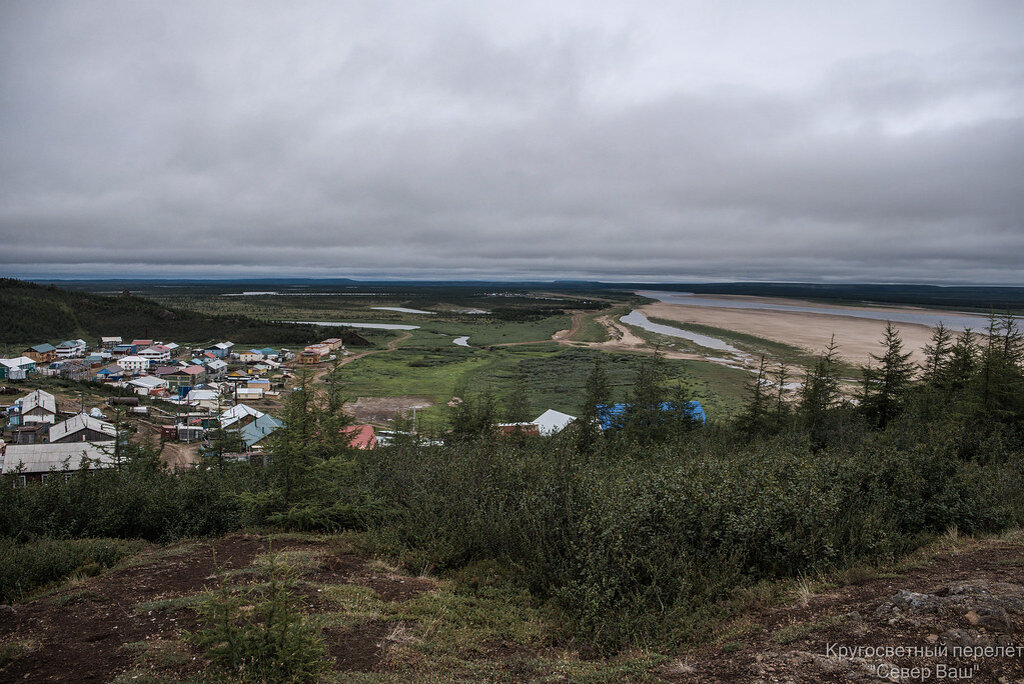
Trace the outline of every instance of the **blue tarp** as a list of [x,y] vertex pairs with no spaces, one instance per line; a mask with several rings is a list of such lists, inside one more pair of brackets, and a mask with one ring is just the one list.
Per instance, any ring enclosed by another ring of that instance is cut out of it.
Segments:
[[[622,427],[629,408],[629,404],[619,403],[621,404],[603,405],[597,405],[597,416],[601,429],[617,429]],[[706,423],[706,414],[700,402],[692,401],[686,404],[684,408],[691,419],[702,423]],[[669,402],[664,402],[658,406],[661,411],[671,413],[677,411],[676,404]]]

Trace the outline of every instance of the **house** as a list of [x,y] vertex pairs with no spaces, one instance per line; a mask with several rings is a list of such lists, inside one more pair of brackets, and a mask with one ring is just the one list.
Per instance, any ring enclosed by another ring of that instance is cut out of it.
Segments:
[[176,343],[170,342],[163,345],[166,349],[167,348],[172,356],[176,355],[181,347]]
[[270,380],[262,378],[250,378],[246,384],[247,388],[258,388],[263,389],[266,393],[270,388]]
[[238,353],[238,359],[243,363],[256,363],[264,358],[263,354],[257,350],[246,350]]
[[264,440],[270,435],[277,430],[284,427],[284,423],[278,419],[268,414],[263,414],[254,421],[240,428],[238,431],[239,436],[248,451],[261,451],[266,444]]
[[159,395],[165,392],[169,385],[167,380],[153,376],[144,376],[132,380],[127,383],[130,388],[138,395],[143,396]]
[[150,347],[156,343],[150,339],[136,339],[129,343],[137,349],[142,349]]
[[43,390],[36,390],[19,400],[21,405],[20,414],[22,423],[56,423],[57,408],[55,396]]
[[244,404],[238,404],[220,415],[220,423],[222,428],[230,428],[237,429],[249,424],[265,414]]
[[141,356],[134,355],[121,358],[116,363],[127,373],[138,373],[148,371],[150,364],[149,360]]
[[265,390],[261,387],[237,387],[235,391],[235,397],[239,400],[259,400],[263,398]]
[[11,429],[13,443],[21,445],[30,444],[47,443],[50,424],[46,423],[30,423],[20,427],[16,427]]
[[319,343],[327,346],[333,351],[344,348],[343,340],[340,338],[330,338]]
[[122,338],[119,336],[109,336],[105,337],[100,337],[100,346],[102,349],[113,350],[117,346],[122,344]]
[[116,436],[116,430],[114,425],[84,413],[82,413],[52,426],[49,431],[49,443],[88,442],[97,442],[114,440]]
[[138,352],[138,356],[149,360],[152,362],[158,362],[169,361],[171,356],[171,350],[163,345],[154,345],[149,347],[145,348]]
[[228,356],[232,347],[235,345],[231,342],[220,342],[205,350],[222,359]]
[[194,387],[203,383],[206,379],[206,372],[204,367],[199,365],[185,367],[174,367],[171,371],[163,375],[163,379],[167,380],[171,389],[176,389],[182,387]]
[[188,392],[185,398],[189,405],[204,409],[211,411],[217,411],[220,407],[220,395],[218,391],[211,389],[193,389]]
[[532,422],[538,426],[539,432],[542,436],[549,436],[558,433],[571,423],[576,417],[555,410],[549,409]]
[[56,359],[56,348],[49,344],[44,343],[39,345],[32,346],[24,351],[23,355],[32,359],[38,364],[50,363]]
[[[624,425],[630,406],[626,404],[614,404],[597,406],[597,420],[602,430],[613,429],[621,429]],[[687,403],[684,409],[692,421],[706,423],[706,414],[700,402],[692,401]],[[677,411],[676,405],[670,402],[664,402],[659,405],[659,410],[666,415]]]
[[0,379],[10,379],[14,380],[25,379],[26,374],[31,374],[36,372],[36,362],[32,359],[26,356],[20,356],[13,359],[0,359]]
[[113,357],[117,358],[134,355],[136,352],[136,347],[129,344],[122,344],[115,346],[112,350]]
[[497,434],[506,436],[513,435],[517,435],[540,436],[539,426],[531,422],[523,422],[519,423],[501,423],[497,425]]
[[377,438],[373,426],[369,424],[359,424],[345,427],[341,429],[341,433],[349,435],[349,446],[355,448],[366,450],[372,449],[377,446]]
[[113,465],[113,442],[92,443],[88,442],[36,444],[26,445],[8,445],[0,441],[0,471],[3,475],[14,477],[15,486],[23,486],[29,481],[44,481],[55,472],[66,474],[84,469],[109,467]]
[[301,365],[310,365],[319,363],[325,359],[332,351],[329,346],[321,344],[314,344],[306,347],[297,357],[297,363]]
[[124,369],[115,363],[102,369],[96,373],[96,379],[100,381],[117,381],[121,380],[124,374]]
[[207,377],[211,379],[220,377],[228,370],[228,363],[222,360],[223,359],[214,358],[203,363],[207,371]]
[[86,350],[87,346],[85,341],[81,339],[63,341],[56,347],[55,354],[57,358],[63,359],[79,357],[83,356]]

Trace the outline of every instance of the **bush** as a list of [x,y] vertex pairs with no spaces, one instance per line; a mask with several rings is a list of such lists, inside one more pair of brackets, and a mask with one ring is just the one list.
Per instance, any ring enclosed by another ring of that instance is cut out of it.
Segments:
[[143,546],[143,542],[115,539],[52,539],[48,538],[20,544],[9,539],[0,541],[0,603],[7,603],[20,600],[45,587],[75,574],[93,575],[104,569],[112,567],[125,557],[137,553]]
[[324,647],[317,630],[306,621],[299,608],[301,603],[294,590],[295,580],[293,571],[273,555],[268,566],[269,580],[264,589],[248,588],[231,591],[221,576],[219,589],[210,592],[196,608],[203,628],[190,635],[190,641],[205,650],[207,656],[220,668],[237,674],[246,682],[314,682],[323,668]]

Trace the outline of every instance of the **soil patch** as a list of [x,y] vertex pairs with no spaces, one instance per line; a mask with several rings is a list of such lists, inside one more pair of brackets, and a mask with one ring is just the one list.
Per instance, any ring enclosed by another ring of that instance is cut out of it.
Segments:
[[327,648],[328,654],[336,660],[339,670],[352,672],[364,672],[381,670],[390,642],[386,639],[391,629],[388,623],[381,621],[370,621],[345,630],[335,629],[324,630],[324,638]]
[[358,423],[370,423],[379,424],[389,422],[400,417],[411,417],[413,409],[423,409],[433,405],[433,399],[429,397],[417,396],[398,396],[394,397],[358,397],[356,401],[347,403],[343,406],[343,411],[349,415],[353,416]]

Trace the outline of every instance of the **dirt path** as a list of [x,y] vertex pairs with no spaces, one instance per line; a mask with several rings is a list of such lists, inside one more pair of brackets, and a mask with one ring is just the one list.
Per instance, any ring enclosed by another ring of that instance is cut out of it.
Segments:
[[504,343],[489,345],[491,347],[502,347],[528,345],[548,343],[554,341],[564,344],[572,342],[576,335],[578,335],[582,327],[582,319],[586,312],[580,311],[572,311],[571,329],[556,331],[551,338],[540,340]]

